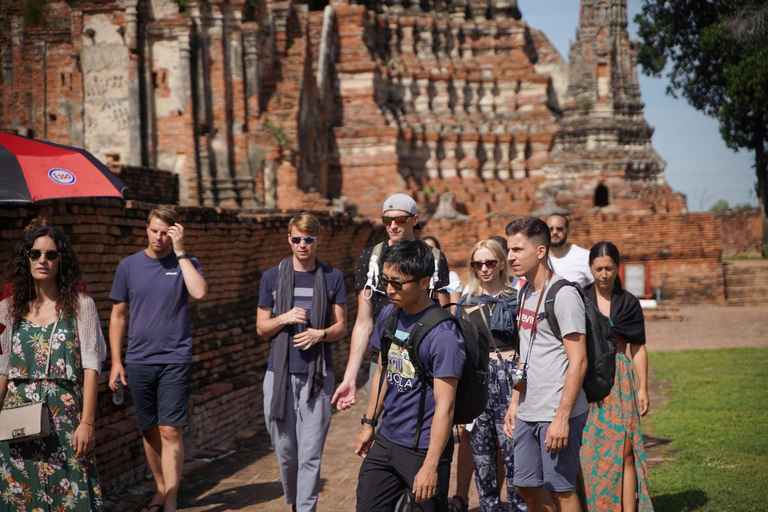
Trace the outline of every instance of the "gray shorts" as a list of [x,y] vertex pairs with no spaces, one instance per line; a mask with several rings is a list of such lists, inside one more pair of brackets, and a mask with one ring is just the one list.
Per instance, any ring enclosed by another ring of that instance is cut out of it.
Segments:
[[548,428],[551,422],[529,422],[517,419],[515,423],[514,434],[515,447],[514,452],[514,486],[519,487],[533,488],[542,486],[547,490],[553,492],[568,492],[576,489],[577,477],[580,467],[579,452],[581,447],[583,430],[588,416],[588,411],[580,415],[569,419],[569,435],[568,444],[566,448],[554,454],[547,453],[545,443]]

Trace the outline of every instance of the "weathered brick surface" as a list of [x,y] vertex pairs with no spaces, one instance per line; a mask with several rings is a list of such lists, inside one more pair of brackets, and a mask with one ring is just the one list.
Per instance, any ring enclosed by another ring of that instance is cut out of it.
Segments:
[[[722,224],[710,213],[639,215],[590,213],[571,217],[570,241],[588,249],[597,242],[607,240],[617,244],[624,263],[645,263],[651,267],[651,290],[660,289],[662,300],[675,304],[723,304],[725,295],[722,262]],[[469,251],[475,242],[493,235],[504,235],[505,225],[518,215],[498,215],[484,219],[431,221],[425,225],[423,235],[433,235],[438,238],[452,268],[458,271],[465,283],[467,274],[466,261]]]
[[732,209],[725,212],[720,212],[715,215],[722,223],[723,227],[722,232],[723,236],[722,241],[723,253],[724,257],[733,256],[761,256],[762,232],[761,217],[759,208],[751,208],[749,209]]
[[133,200],[150,203],[175,205],[179,203],[179,176],[171,172],[134,166],[122,166],[114,171],[129,189],[122,196],[127,200]]
[[[255,314],[261,274],[290,254],[286,236],[290,213],[277,212],[239,215],[236,211],[193,207],[178,207],[187,237],[186,246],[202,263],[211,291],[205,299],[191,304],[191,319],[194,342],[193,355],[191,421],[186,437],[188,456],[192,456],[262,421],[261,384],[267,363],[269,342],[258,339],[255,328]],[[109,297],[114,272],[120,260],[146,246],[145,221],[150,205],[128,201],[124,207],[118,200],[97,199],[75,201],[16,209],[0,208],[0,229],[4,243],[0,249],[0,264],[4,268],[13,246],[29,219],[42,215],[65,232],[77,253],[88,292],[95,300],[106,332],[111,304]],[[109,357],[100,380],[97,454],[100,472],[108,490],[114,490],[142,479],[144,472],[144,458],[129,393],[124,407],[114,407],[106,385],[109,368]],[[347,217],[331,218],[325,213],[317,212],[324,229],[318,257],[344,273],[349,294],[348,323],[350,331],[356,312],[356,295],[354,291],[354,273],[357,257],[363,248],[383,238],[382,228],[373,229],[367,221],[353,221]],[[344,372],[349,342],[346,338],[333,345],[333,360],[336,371]]]

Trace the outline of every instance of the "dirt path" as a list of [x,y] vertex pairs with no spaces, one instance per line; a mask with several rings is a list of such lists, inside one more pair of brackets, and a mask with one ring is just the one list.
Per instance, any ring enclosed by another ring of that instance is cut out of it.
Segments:
[[[210,511],[221,512],[230,510],[269,512],[288,511],[283,498],[278,467],[266,432],[242,432],[242,438],[207,454],[210,459],[191,461],[185,465],[185,475],[180,493],[181,509],[187,512]],[[744,347],[768,347],[768,308],[762,307],[729,308],[725,307],[691,307],[681,309],[684,320],[680,322],[668,321],[649,322],[647,326],[648,351],[664,351],[703,348]],[[352,453],[353,443],[361,428],[359,420],[364,411],[365,392],[361,389],[358,393],[358,402],[351,410],[334,414],[324,452],[318,512],[341,512],[354,510],[356,482],[360,459]],[[149,482],[145,483],[131,490],[114,509],[121,511],[138,510],[151,496]],[[652,468],[670,455],[664,451],[668,440],[646,436],[647,457]],[[651,415],[668,399],[667,388],[651,376],[650,385]],[[477,495],[473,484],[470,499],[473,510],[477,510]],[[452,481],[451,494],[455,488]]]

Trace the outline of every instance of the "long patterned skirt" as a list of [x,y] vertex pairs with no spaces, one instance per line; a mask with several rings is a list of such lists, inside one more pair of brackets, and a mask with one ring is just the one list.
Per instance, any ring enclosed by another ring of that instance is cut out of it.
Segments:
[[632,445],[637,478],[636,502],[638,511],[654,511],[649,493],[646,462],[633,376],[629,360],[623,352],[617,352],[615,384],[609,396],[602,402],[590,404],[590,411],[583,435],[583,442],[580,455],[585,496],[588,510],[596,512],[622,511],[623,459],[625,440]]
[[33,441],[14,443],[0,443],[0,510],[16,512],[90,512],[103,510],[102,494],[93,453],[81,459],[76,459],[71,442],[73,433],[78,422],[76,417],[82,394],[78,383],[59,379],[47,381],[11,381],[9,392],[20,396],[41,395],[51,413],[52,434],[47,437]]

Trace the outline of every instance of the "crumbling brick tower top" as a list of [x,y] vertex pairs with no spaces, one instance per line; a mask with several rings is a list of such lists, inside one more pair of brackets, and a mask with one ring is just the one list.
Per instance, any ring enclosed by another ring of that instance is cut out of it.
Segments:
[[626,0],[582,0],[577,40],[572,44],[569,55],[570,69],[562,121],[551,154],[553,164],[546,167],[547,185],[542,193],[556,198],[558,206],[577,211],[592,207],[611,207],[634,212],[679,212],[685,210],[685,197],[670,189],[663,177],[665,162],[651,146],[652,129],[644,118],[637,71],[637,51],[634,43],[629,39]]

